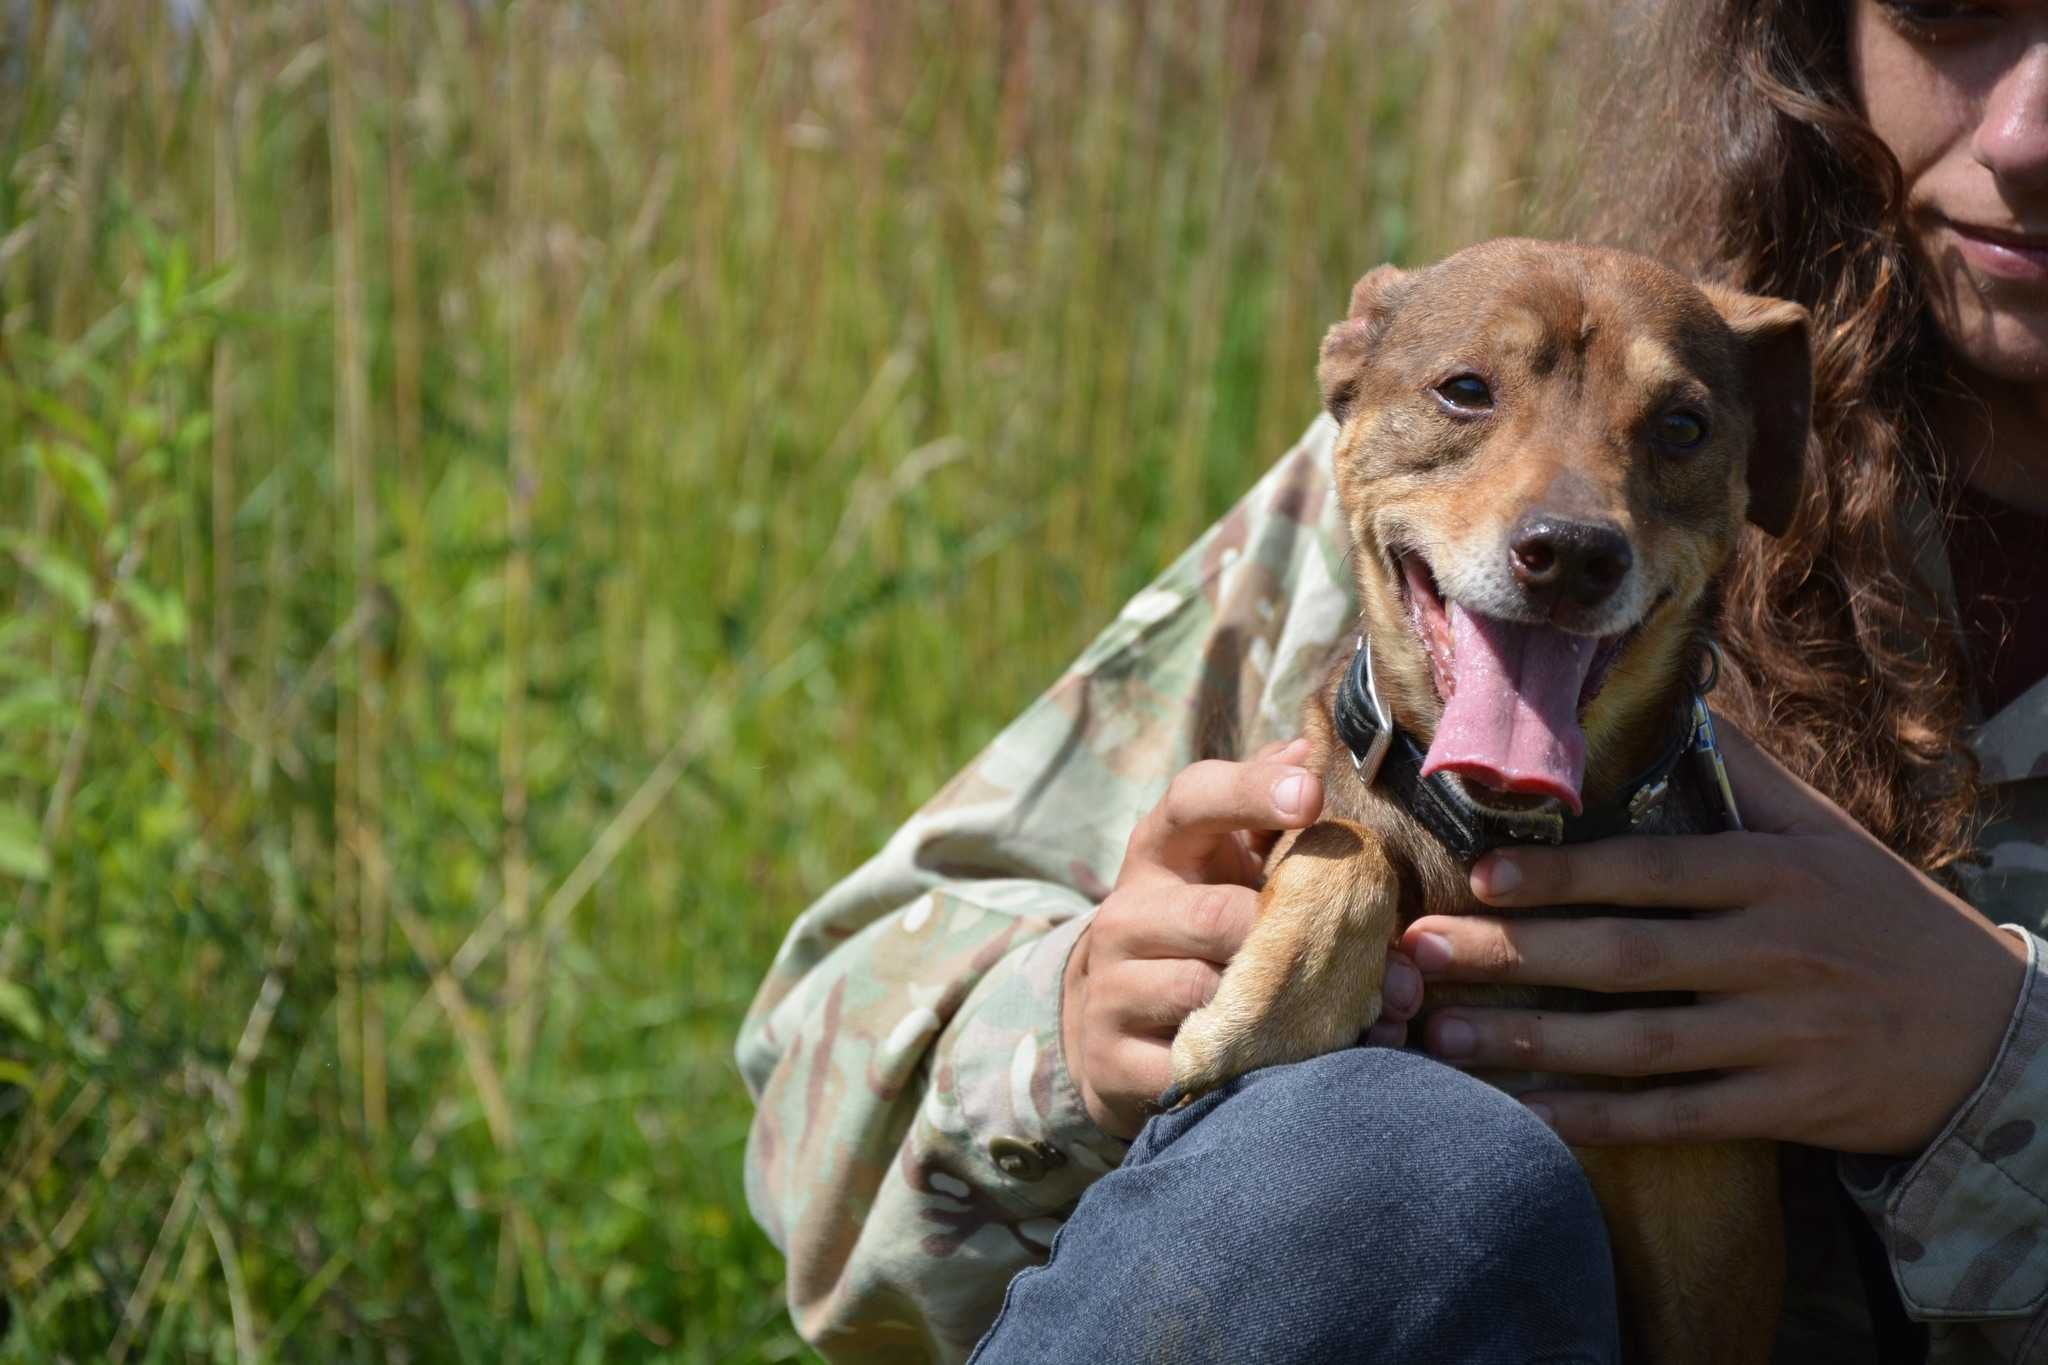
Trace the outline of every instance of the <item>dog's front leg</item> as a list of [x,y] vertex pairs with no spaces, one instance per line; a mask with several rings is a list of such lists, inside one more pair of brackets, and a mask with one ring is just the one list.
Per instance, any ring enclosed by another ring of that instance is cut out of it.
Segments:
[[1379,1016],[1385,959],[1397,922],[1401,880],[1380,839],[1364,827],[1347,821],[1323,821],[1301,832],[1270,872],[1253,929],[1223,975],[1215,996],[1183,1022],[1172,1049],[1173,1079],[1183,1095],[1194,1096],[1259,1067],[1306,1059],[1352,1044]]

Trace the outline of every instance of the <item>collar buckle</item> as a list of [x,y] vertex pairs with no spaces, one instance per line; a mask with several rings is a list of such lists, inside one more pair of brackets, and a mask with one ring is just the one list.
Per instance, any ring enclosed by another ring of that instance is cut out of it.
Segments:
[[1364,680],[1366,697],[1372,711],[1375,727],[1365,754],[1360,754],[1346,745],[1361,782],[1368,787],[1374,784],[1391,746],[1395,727],[1392,719],[1377,689],[1373,658],[1368,637],[1362,634],[1358,637],[1356,650],[1364,655]]

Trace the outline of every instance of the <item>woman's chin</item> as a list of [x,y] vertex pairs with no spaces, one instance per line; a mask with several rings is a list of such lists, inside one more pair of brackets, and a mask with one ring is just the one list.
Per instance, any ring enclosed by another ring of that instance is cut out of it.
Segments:
[[1948,296],[1954,307],[1936,306],[1935,318],[1953,353],[1966,369],[1993,380],[2032,387],[2048,384],[2048,291],[2026,291],[2043,293],[2042,298],[2000,298],[2001,291]]

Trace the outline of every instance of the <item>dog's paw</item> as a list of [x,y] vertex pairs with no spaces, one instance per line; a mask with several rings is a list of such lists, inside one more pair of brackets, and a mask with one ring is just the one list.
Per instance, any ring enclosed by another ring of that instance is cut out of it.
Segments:
[[1256,1068],[1244,1060],[1255,1050],[1249,1046],[1250,1040],[1242,1026],[1234,1029],[1226,1017],[1210,1005],[1186,1017],[1177,1033],[1171,1051],[1172,1082],[1183,1100],[1194,1098]]
[[1171,1050],[1172,1081],[1184,1099],[1194,1097],[1263,1067],[1300,1061],[1350,1045],[1379,1016],[1379,990],[1353,982],[1351,998],[1339,1001],[1322,998],[1326,992],[1282,988],[1267,994],[1233,990],[1228,973],[1215,999],[1183,1020]]

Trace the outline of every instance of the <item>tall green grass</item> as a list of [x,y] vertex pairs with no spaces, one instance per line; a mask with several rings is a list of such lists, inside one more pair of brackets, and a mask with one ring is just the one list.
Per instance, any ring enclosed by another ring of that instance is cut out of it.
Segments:
[[1450,4],[888,0],[373,4],[363,0],[21,0],[0,6],[0,1098],[0,1360],[773,1360],[800,1354],[781,1308],[779,1260],[746,1216],[738,1167],[749,1110],[729,1057],[736,1023],[787,922],[1052,678],[1100,621],[1228,503],[1314,414],[1313,352],[1361,270],[1518,227],[1567,183],[1600,8],[1574,0]]

